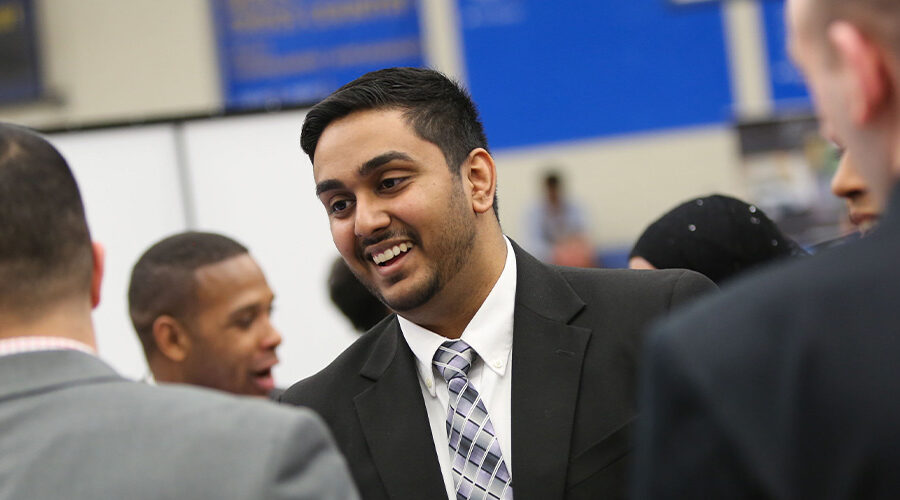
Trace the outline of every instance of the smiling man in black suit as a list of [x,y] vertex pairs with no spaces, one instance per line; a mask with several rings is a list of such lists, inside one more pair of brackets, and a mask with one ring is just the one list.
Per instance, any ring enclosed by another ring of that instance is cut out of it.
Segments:
[[334,243],[350,268],[395,314],[381,321],[321,372],[289,388],[281,400],[313,407],[329,422],[364,497],[369,499],[502,498],[532,499],[623,498],[632,420],[635,416],[635,376],[643,326],[673,306],[714,287],[706,278],[688,271],[584,270],[543,265],[503,235],[496,209],[497,174],[474,103],[458,85],[433,70],[397,68],[372,72],[344,86],[312,109],[303,124],[302,145],[312,161],[317,194],[328,215]]

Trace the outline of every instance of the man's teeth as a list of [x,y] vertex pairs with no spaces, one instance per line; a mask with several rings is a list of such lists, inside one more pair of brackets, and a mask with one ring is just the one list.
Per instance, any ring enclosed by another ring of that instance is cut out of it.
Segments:
[[388,249],[381,253],[372,256],[373,261],[377,264],[380,264],[389,260],[401,254],[409,251],[413,247],[412,243],[407,243],[405,242]]

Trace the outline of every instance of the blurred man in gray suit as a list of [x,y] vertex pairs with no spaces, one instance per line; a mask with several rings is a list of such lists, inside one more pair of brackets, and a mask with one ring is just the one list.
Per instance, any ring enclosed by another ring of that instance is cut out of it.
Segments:
[[127,381],[96,357],[91,311],[98,304],[103,265],[103,249],[91,241],[77,185],[64,159],[43,138],[17,127],[0,123],[0,430],[0,499],[324,499],[357,499],[346,465],[320,420],[307,410],[288,409],[193,388],[163,388]]

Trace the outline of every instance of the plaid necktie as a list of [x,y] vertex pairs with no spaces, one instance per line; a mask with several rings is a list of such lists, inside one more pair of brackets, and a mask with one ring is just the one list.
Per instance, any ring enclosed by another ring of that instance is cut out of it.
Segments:
[[472,364],[473,349],[462,340],[446,342],[439,347],[434,358],[434,365],[448,383],[450,399],[446,428],[448,433],[454,483],[457,500],[482,499],[487,500],[492,499],[513,500],[513,493],[510,474],[502,457],[502,453],[486,408],[477,391],[466,376]]

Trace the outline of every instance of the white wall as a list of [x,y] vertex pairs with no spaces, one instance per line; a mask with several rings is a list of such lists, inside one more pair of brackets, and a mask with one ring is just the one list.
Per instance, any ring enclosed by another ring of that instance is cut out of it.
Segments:
[[554,167],[564,175],[564,191],[588,212],[592,239],[601,249],[614,249],[631,245],[646,225],[670,208],[693,196],[719,192],[741,197],[744,193],[736,133],[728,127],[709,127],[638,135],[604,141],[585,141],[548,147],[525,148],[500,152],[495,157],[498,166],[500,213],[504,231],[514,238],[524,241],[526,226],[525,214],[530,203],[541,196],[542,175],[548,167]]
[[69,162],[81,190],[93,239],[104,244],[106,251],[106,265],[100,305],[95,313],[94,318],[100,355],[126,376],[139,378],[147,373],[145,359],[127,313],[127,291],[131,268],[141,254],[155,241],[165,236],[186,229],[179,177],[176,168],[173,129],[169,126],[144,127],[63,134],[49,137],[51,141]]
[[274,372],[278,384],[287,385],[322,368],[357,337],[350,324],[331,303],[327,295],[326,280],[332,261],[338,254],[332,243],[326,215],[316,196],[311,165],[299,146],[299,133],[304,113],[294,113],[243,117],[188,123],[185,135],[197,217],[197,228],[225,233],[247,245],[263,269],[277,298],[274,320],[284,339],[279,355],[282,360]]

